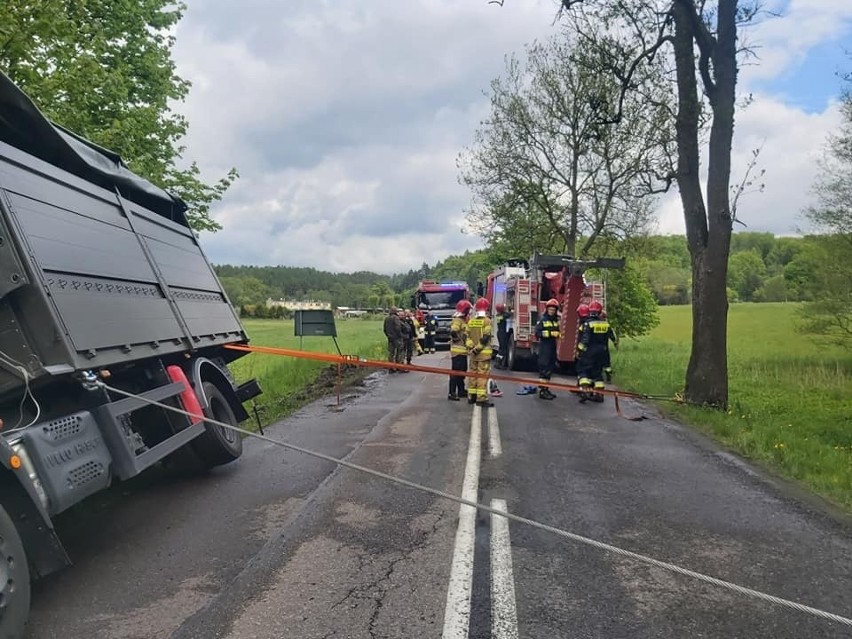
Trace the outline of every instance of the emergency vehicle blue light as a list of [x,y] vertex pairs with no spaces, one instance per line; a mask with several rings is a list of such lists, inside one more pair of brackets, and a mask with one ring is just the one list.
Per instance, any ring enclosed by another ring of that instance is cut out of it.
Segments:
[[452,287],[466,286],[466,282],[454,281],[446,281],[444,282],[440,282],[439,285],[442,286],[454,286]]

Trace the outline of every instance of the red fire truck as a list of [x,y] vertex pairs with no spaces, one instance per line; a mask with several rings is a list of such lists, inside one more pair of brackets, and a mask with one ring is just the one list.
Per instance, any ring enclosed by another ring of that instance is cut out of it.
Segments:
[[[487,295],[492,302],[491,313],[496,327],[496,305],[503,303],[510,316],[507,329],[509,337],[508,360],[507,364],[511,370],[518,370],[526,361],[537,356],[537,342],[534,329],[549,299],[556,298],[560,303],[560,338],[557,351],[558,364],[571,367],[576,361],[576,353],[578,320],[576,310],[581,303],[597,300],[606,305],[605,282],[586,281],[584,274],[586,270],[594,268],[624,268],[625,258],[599,258],[591,260],[582,260],[563,255],[541,255],[536,252],[530,260],[513,259],[491,273],[487,279]],[[495,329],[493,344],[496,353],[497,342]]]

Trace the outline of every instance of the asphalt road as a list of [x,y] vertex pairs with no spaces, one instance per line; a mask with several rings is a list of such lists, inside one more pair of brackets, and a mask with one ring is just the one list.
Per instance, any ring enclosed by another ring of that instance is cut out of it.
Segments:
[[[676,637],[739,638],[850,637],[852,628],[748,598],[485,513],[256,440],[248,440],[241,460],[202,477],[186,478],[159,469],[91,499],[61,516],[56,524],[76,565],[40,583],[34,592],[29,639],[198,639],[470,637],[613,638]],[[475,495],[480,502],[704,573],[842,615],[852,616],[852,526],[690,432],[630,403],[625,412],[652,416],[640,423],[617,418],[611,403],[584,406],[563,392],[552,402],[514,394],[513,384],[500,383],[505,394],[493,409],[481,410],[446,400],[446,379],[428,375],[376,373],[365,386],[348,392],[341,413],[320,401],[268,429],[266,434],[456,494]],[[441,353],[416,360],[432,366],[447,357]]]

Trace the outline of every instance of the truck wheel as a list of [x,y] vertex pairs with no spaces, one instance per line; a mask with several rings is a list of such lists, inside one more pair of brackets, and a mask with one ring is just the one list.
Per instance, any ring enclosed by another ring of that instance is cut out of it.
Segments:
[[[243,448],[242,436],[238,432],[209,423],[205,423],[206,432],[194,440],[193,447],[196,453],[205,465],[210,467],[230,463],[241,456]],[[230,425],[240,426],[227,400],[218,388],[210,382],[202,382],[203,390],[208,402],[208,408],[204,410],[205,416]]]
[[516,347],[513,334],[509,334],[509,339],[510,341],[508,351],[508,362],[507,364],[510,370],[514,371],[518,371],[518,361],[517,356]]
[[26,555],[20,537],[12,520],[5,509],[0,505],[0,639],[22,639],[28,618],[30,606],[30,575]]

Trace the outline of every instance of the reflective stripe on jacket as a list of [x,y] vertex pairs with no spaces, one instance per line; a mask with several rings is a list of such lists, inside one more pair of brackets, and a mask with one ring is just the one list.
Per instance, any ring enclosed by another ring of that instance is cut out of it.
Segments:
[[[475,361],[490,360],[492,352],[491,345],[492,326],[491,321],[488,317],[475,317],[468,322],[467,327],[468,334],[466,343],[468,349]],[[487,338],[486,344],[482,344],[485,338]]]
[[[460,316],[454,316],[451,322],[450,330],[451,332],[451,345],[450,350],[452,355],[458,355],[467,354],[466,342],[467,332],[467,325],[464,318]],[[455,332],[456,337],[452,337]]]
[[556,339],[560,337],[559,322],[557,318],[549,319],[551,318],[542,318],[539,323],[536,330],[537,336],[541,339]]

